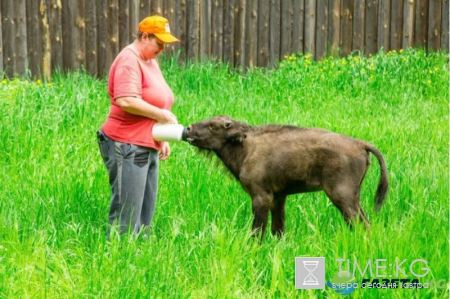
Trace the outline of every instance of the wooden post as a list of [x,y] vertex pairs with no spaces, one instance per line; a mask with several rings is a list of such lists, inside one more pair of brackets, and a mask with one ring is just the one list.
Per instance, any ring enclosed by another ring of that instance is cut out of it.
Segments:
[[16,63],[15,62],[16,58],[15,51],[15,44],[14,33],[15,29],[14,22],[14,7],[10,1],[2,0],[0,4],[2,13],[2,20],[3,40],[8,42],[3,44],[5,45],[3,52],[3,58],[4,70],[7,77],[11,78],[14,76]]
[[4,77],[3,76],[3,70],[4,72],[3,63],[3,47],[2,24],[1,6],[0,4],[0,78]]
[[440,46],[441,46],[440,41],[440,37],[442,14],[442,2],[438,0],[434,1],[430,1],[429,6],[429,14],[428,37],[428,46],[429,50],[433,50],[434,51],[439,50]]
[[374,54],[378,51],[377,44],[377,29],[380,24],[378,21],[378,0],[366,0],[366,9],[365,13],[366,17],[365,30],[365,55]]
[[391,22],[390,41],[390,50],[400,50],[402,46],[402,36],[403,14],[403,0],[396,0],[391,2],[391,17],[390,24]]
[[97,20],[96,1],[87,1],[85,10],[86,20],[86,46],[85,44],[86,52],[86,70],[92,75],[98,75],[98,56],[97,41],[98,37]]
[[130,30],[130,24],[129,22],[130,18],[129,1],[131,0],[119,0],[119,9],[120,13],[118,14],[119,18],[118,17],[119,25],[119,52],[128,45],[130,44],[130,38],[129,34]]
[[390,47],[390,41],[389,37],[390,33],[390,0],[380,0],[379,5],[379,14],[378,37],[378,47],[379,51],[382,47],[385,53],[389,51]]
[[214,58],[218,61],[222,60],[223,56],[223,29],[224,25],[223,14],[223,0],[213,0],[212,11],[212,17],[214,21],[212,24],[212,54]]
[[199,17],[200,19],[199,10],[199,5],[198,0],[188,0],[187,3],[187,58],[192,61],[194,61],[198,58],[199,54],[199,46],[200,42],[199,29]]
[[352,38],[353,40],[351,51],[360,51],[361,54],[365,53],[365,39],[364,41],[365,35],[365,7],[366,5],[365,0],[356,0],[354,4],[353,30]]
[[293,15],[292,17],[293,12],[291,2],[290,0],[281,0],[281,16],[280,20],[281,24],[281,36],[280,59],[283,60],[285,55],[286,56],[290,55],[292,51],[292,21]]
[[201,16],[200,20],[201,24],[200,37],[201,35],[200,42],[200,60],[204,60],[208,59],[211,53],[211,0],[201,0]]
[[119,24],[118,20],[119,16],[118,17],[119,5],[118,0],[108,0],[108,39],[109,37],[108,46],[108,57],[110,57],[111,63],[115,58],[119,52]]
[[48,0],[40,0],[40,5],[39,9],[40,17],[40,31],[39,29],[41,39],[40,43],[42,51],[42,56],[41,73],[45,79],[50,79],[52,74],[51,57],[51,44],[50,27],[49,22],[50,24],[49,14],[50,16],[50,4]]
[[14,0],[14,21],[15,25],[14,42],[16,49],[16,58],[15,73],[21,77],[25,76],[26,72],[28,68],[27,45],[27,37],[26,18],[25,20],[26,12],[26,4],[25,0]]
[[329,0],[329,12],[328,41],[330,49],[329,53],[335,56],[339,56],[340,48],[340,40],[341,24],[340,20],[341,16],[341,7],[342,5],[341,0]]
[[343,56],[347,56],[351,53],[352,49],[353,25],[353,14],[354,4],[353,0],[342,0],[341,15],[341,32],[340,41],[341,53]]
[[97,17],[98,21],[97,28],[97,63],[98,77],[104,77],[108,73],[111,62],[111,58],[108,50],[109,46],[108,39],[109,41],[108,26],[108,11],[107,0],[101,0],[97,2]]
[[280,2],[276,0],[271,0],[270,2],[269,19],[270,17],[269,26],[269,61],[268,68],[273,70],[280,60],[280,14],[281,16],[280,9]]
[[315,55],[316,59],[321,60],[325,58],[327,54],[328,30],[328,0],[324,1],[318,1],[317,8],[316,43],[316,51]]
[[61,1],[57,0],[50,0],[50,16],[51,24],[50,22],[51,56],[51,68],[53,72],[57,68],[62,68],[63,64],[63,55],[62,34],[61,21],[62,11],[62,6]]
[[245,0],[236,0],[235,13],[235,25],[234,30],[235,28],[234,34],[235,38],[234,39],[234,56],[235,66],[245,69],[246,65],[245,52],[245,26],[246,28],[245,19],[245,6],[244,4]]
[[449,28],[450,23],[449,19],[450,9],[449,4],[450,0],[443,0],[442,7],[442,16],[441,37],[441,48],[447,51],[447,53],[450,53],[449,42],[449,33],[450,35]]
[[247,64],[248,67],[251,68],[255,67],[257,64],[257,54],[258,36],[257,32],[258,10],[258,0],[249,0],[247,9],[246,13],[247,17],[246,17],[248,25],[246,28],[245,48]]
[[305,0],[305,33],[304,48],[305,54],[308,53],[312,54],[314,59],[315,59],[315,43],[316,15],[316,1],[314,0]]
[[404,2],[403,13],[403,28],[402,49],[406,49],[413,46],[414,44],[414,10],[415,6],[414,4],[414,0],[408,0]]
[[268,64],[269,58],[269,16],[270,0],[258,0],[258,18],[257,23],[258,21],[257,36],[257,67],[266,67]]
[[224,3],[224,36],[223,57],[224,61],[228,63],[232,66],[234,65],[234,8],[234,1],[229,0]]

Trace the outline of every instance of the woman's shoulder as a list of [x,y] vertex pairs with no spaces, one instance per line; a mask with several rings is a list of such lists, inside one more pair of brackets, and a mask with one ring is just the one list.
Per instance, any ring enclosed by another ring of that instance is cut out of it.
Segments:
[[125,47],[116,57],[112,65],[116,65],[116,67],[121,66],[127,66],[134,67],[138,68],[139,66],[138,58],[136,56],[128,47]]

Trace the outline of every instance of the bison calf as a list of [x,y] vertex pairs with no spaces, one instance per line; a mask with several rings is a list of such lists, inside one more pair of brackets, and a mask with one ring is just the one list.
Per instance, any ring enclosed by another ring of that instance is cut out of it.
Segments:
[[323,190],[331,201],[339,209],[349,226],[355,220],[359,220],[369,227],[369,222],[360,203],[360,194],[361,186],[370,162],[370,151],[378,159],[381,170],[381,176],[375,196],[375,212],[380,209],[387,194],[388,184],[386,165],[380,152],[372,145],[364,141],[320,129],[280,125],[251,126],[237,121],[225,116],[216,116],[210,119],[189,125],[187,129],[187,141],[192,145],[202,149],[214,152],[241,184],[252,200],[252,210],[254,215],[253,230],[260,233],[261,241],[267,225],[269,210],[272,216],[272,234],[281,236],[285,228],[285,203],[287,195]]

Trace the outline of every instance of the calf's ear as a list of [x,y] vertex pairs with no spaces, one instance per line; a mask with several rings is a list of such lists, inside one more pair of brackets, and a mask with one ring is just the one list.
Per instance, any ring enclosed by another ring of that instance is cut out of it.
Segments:
[[242,143],[245,138],[246,138],[246,134],[242,132],[236,131],[238,132],[230,132],[227,136],[227,141],[231,143]]
[[224,125],[225,129],[229,129],[232,125],[232,122],[229,120],[225,120]]

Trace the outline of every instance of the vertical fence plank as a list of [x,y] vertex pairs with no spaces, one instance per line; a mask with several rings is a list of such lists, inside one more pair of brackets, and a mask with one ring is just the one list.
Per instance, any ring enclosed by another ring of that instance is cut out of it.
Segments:
[[50,4],[49,0],[40,0],[40,6],[39,10],[40,14],[40,33],[42,52],[42,63],[41,74],[47,79],[51,78],[52,71],[51,62],[51,46],[50,25],[49,27],[50,19]]
[[212,50],[211,55],[218,61],[222,60],[223,56],[223,30],[224,26],[223,19],[223,0],[214,0],[212,7],[212,18],[215,22],[212,22]]
[[108,11],[107,0],[98,0],[96,8],[97,8],[97,17],[98,21],[97,26],[97,53],[98,59],[97,57],[98,66],[97,64],[98,74],[99,77],[103,77],[107,75],[111,62],[111,58],[108,52],[108,40],[109,36],[108,31]]
[[73,30],[72,51],[74,51],[75,58],[74,56],[73,66],[72,70],[78,69],[85,65],[86,61],[86,53],[85,46],[86,42],[85,33],[85,22],[86,24],[85,15],[85,0],[78,0],[74,6],[73,4],[74,13],[74,17],[72,26]]
[[231,65],[234,65],[234,21],[234,0],[224,0],[224,40],[223,55],[224,61]]
[[416,0],[415,4],[416,8],[415,9],[415,18],[414,43],[414,47],[418,47],[427,48],[428,46],[428,29],[427,31],[428,25],[428,11],[429,5],[428,7],[429,0]]
[[292,53],[303,53],[304,31],[304,0],[297,0],[293,2],[293,17],[292,24],[293,28],[292,33]]
[[352,50],[353,20],[353,12],[354,4],[353,0],[343,0],[341,10],[341,32],[340,41],[341,55],[346,56],[350,54]]
[[161,0],[152,0],[151,3],[151,15],[158,15],[162,16],[163,14],[163,1]]
[[245,0],[236,0],[235,5],[235,16],[234,47],[235,51],[234,52],[234,56],[235,66],[244,68],[244,70],[246,66],[245,55],[246,55],[245,50],[245,29],[246,25],[245,20]]
[[316,1],[314,0],[305,0],[305,30],[304,49],[305,53],[310,53],[314,56],[312,57],[315,58],[315,40],[316,18]]
[[319,60],[326,58],[327,53],[328,19],[328,10],[329,0],[319,1],[317,5],[317,14],[316,37],[316,50],[315,57]]
[[42,51],[40,40],[40,27],[39,6],[39,2],[35,0],[28,0],[26,4],[27,16],[27,33],[33,32],[35,34],[27,34],[28,58],[31,63],[28,67],[31,73],[39,77],[41,71]]
[[404,2],[403,13],[403,27],[402,48],[406,49],[413,46],[414,44],[414,8],[415,8],[414,4],[414,0],[408,0]]
[[15,30],[14,23],[14,11],[13,0],[2,0],[0,4],[1,4],[2,16],[2,20],[3,40],[8,41],[8,43],[4,43],[5,47],[3,53],[3,59],[5,74],[10,78],[14,76],[15,68],[15,54],[14,31]]
[[139,22],[145,18],[151,15],[151,0],[140,0],[139,3]]
[[257,67],[264,67],[268,65],[269,49],[269,14],[270,0],[258,0],[258,17],[257,40]]
[[129,22],[130,18],[129,4],[130,0],[119,0],[119,12],[120,10],[119,17],[119,51],[120,51],[128,45],[130,44],[129,35],[130,30],[130,26]]
[[377,46],[377,28],[379,24],[378,21],[378,0],[366,0],[366,8],[365,12],[366,16],[365,27],[365,54],[367,55],[376,53],[378,51]]
[[358,51],[362,54],[365,53],[365,39],[364,41],[365,35],[365,7],[366,5],[365,0],[358,0],[354,2],[353,19],[353,32],[352,36],[353,42],[351,51]]
[[63,40],[62,39],[63,49],[63,70],[70,69],[74,69],[74,50],[72,46],[73,40],[74,39],[73,34],[74,11],[73,7],[74,3],[70,0],[62,0],[62,28],[64,28],[62,36]]
[[257,65],[257,46],[258,42],[257,38],[258,38],[257,32],[258,10],[258,0],[248,0],[248,7],[246,15],[247,15],[246,20],[247,18],[248,25],[246,28],[246,43],[245,47],[247,65],[250,69]]
[[449,42],[449,33],[450,35],[449,28],[449,17],[450,11],[449,4],[450,0],[443,0],[442,7],[442,16],[441,37],[441,48],[445,50],[449,53],[450,53]]
[[87,1],[85,9],[86,21],[86,47],[85,45],[86,51],[86,69],[88,73],[98,75],[98,64],[97,57],[98,59],[97,40],[97,20],[96,1]]
[[187,0],[187,55],[187,59],[193,61],[199,56],[200,35],[199,28],[199,9],[198,0]]
[[281,23],[281,39],[280,56],[282,60],[286,56],[291,54],[292,44],[292,13],[293,15],[292,6],[292,0],[281,0],[281,16],[282,14]]
[[[171,34],[178,38],[179,38],[177,21],[175,14],[175,0],[167,0],[163,3],[165,3],[164,8],[164,17],[168,19],[170,26],[170,28]],[[165,57],[172,57],[177,49],[179,49],[179,44],[177,43],[173,43],[165,45],[165,48],[164,53]]]
[[269,62],[268,67],[271,69],[275,67],[280,60],[280,29],[279,31],[280,25],[280,2],[276,0],[271,0],[269,14],[270,21],[269,24]]
[[25,0],[14,0],[14,14],[15,32],[14,41],[16,48],[16,61],[15,72],[21,77],[25,75],[28,68],[27,45],[27,41],[26,14],[26,4]]
[[200,20],[201,24],[200,37],[201,35],[200,42],[200,59],[205,60],[209,58],[211,54],[211,0],[201,0],[201,16]]
[[390,50],[397,50],[401,49],[402,43],[402,36],[403,14],[403,0],[396,0],[391,2],[391,17],[390,24],[391,22],[390,45]]
[[108,46],[108,57],[110,57],[112,62],[114,60],[119,51],[119,24],[118,20],[119,16],[119,4],[118,0],[108,0],[109,5],[108,8],[108,35],[109,39]]
[[3,43],[2,26],[2,17],[1,4],[0,7],[0,78],[2,78],[4,74],[3,75],[4,70],[3,63]]
[[429,49],[436,51],[440,48],[440,29],[442,17],[442,2],[438,0],[434,1],[430,1],[429,11],[429,15],[428,38],[428,43]]
[[390,30],[390,0],[380,0],[379,5],[379,14],[378,37],[378,49],[384,49],[385,52],[389,51],[390,39],[389,40]]
[[129,7],[130,18],[129,19],[129,37],[128,39],[130,44],[135,38],[138,30],[138,25],[140,21],[139,9],[140,1],[138,0],[130,0]]
[[340,48],[340,40],[341,24],[340,20],[341,12],[341,7],[342,5],[341,0],[330,0],[329,3],[329,9],[328,7],[329,12],[328,31],[328,35],[329,51],[331,55],[339,56]]
[[60,0],[50,0],[50,27],[51,49],[51,67],[52,71],[58,68],[61,68],[63,64],[63,57],[62,52],[63,54],[62,35],[61,21],[62,11],[62,5]]
[[177,38],[181,41],[177,44],[176,48],[179,53],[178,59],[181,61],[186,61],[187,43],[187,32],[186,27],[187,29],[186,14],[186,0],[177,1],[175,3],[175,15],[176,25],[179,31],[175,31]]

